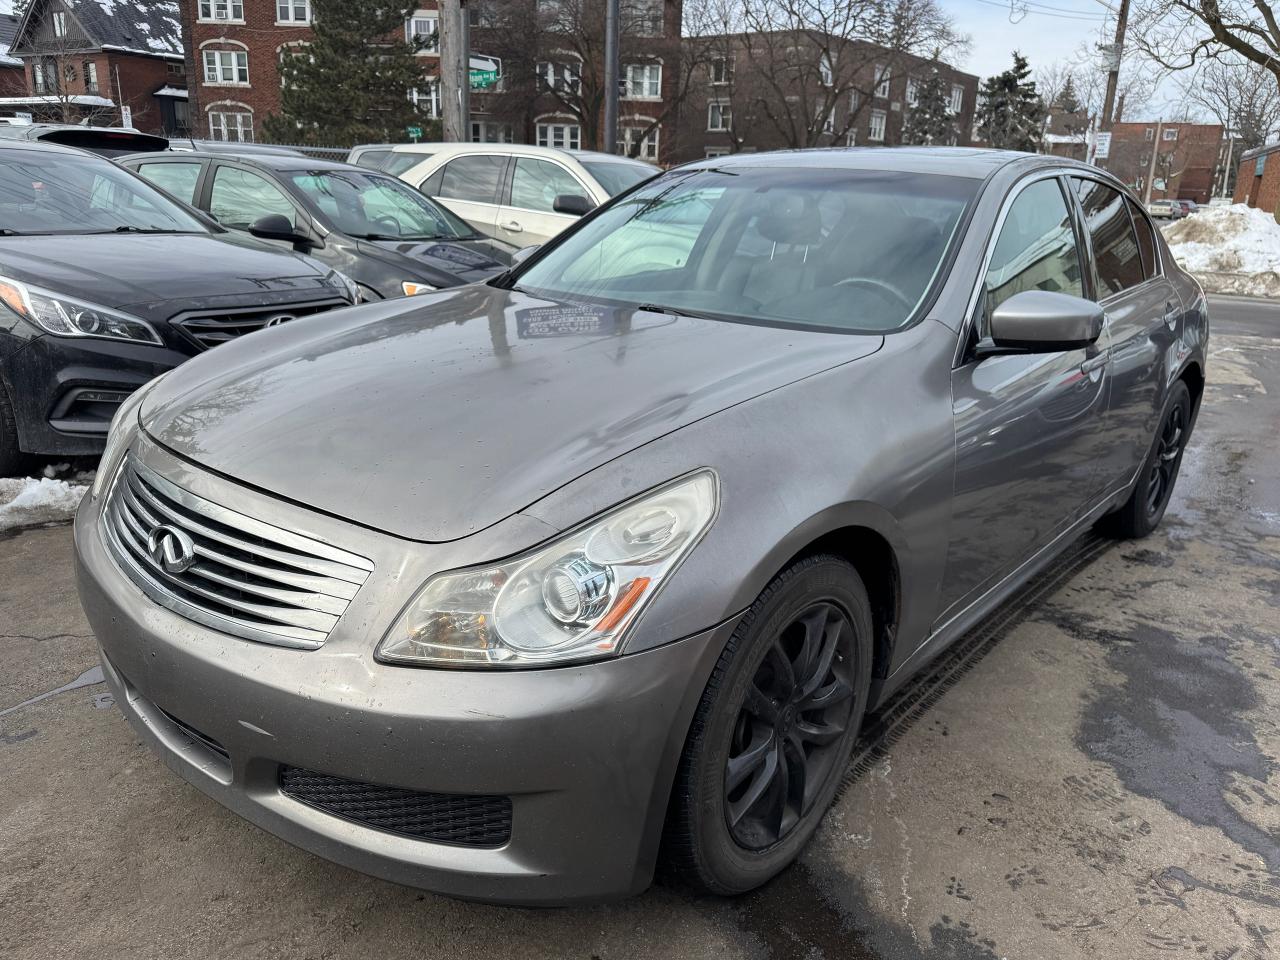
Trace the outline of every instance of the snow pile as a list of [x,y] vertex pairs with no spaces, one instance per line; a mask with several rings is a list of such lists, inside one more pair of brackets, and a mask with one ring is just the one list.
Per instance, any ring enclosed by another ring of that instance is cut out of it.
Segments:
[[0,478],[0,530],[64,521],[71,519],[93,480],[93,471],[84,471],[74,474],[70,481],[55,478],[59,472],[67,472],[68,464],[45,467],[44,475],[37,478]]
[[1195,214],[1174,222],[1162,231],[1176,260],[1197,277],[1208,292],[1241,294],[1259,296],[1280,296],[1280,225],[1272,214],[1241,204],[1201,208]]

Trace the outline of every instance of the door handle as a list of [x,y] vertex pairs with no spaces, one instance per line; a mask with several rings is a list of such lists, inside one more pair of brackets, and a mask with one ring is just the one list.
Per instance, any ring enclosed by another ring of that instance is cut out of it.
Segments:
[[1104,367],[1109,358],[1109,350],[1104,350],[1092,357],[1085,359],[1080,365],[1080,371],[1086,375],[1090,375]]
[[1175,330],[1178,318],[1178,308],[1171,302],[1167,302],[1165,306],[1165,311],[1163,315],[1163,321],[1167,328],[1171,331]]
[[502,224],[502,228],[510,232],[517,233],[522,232],[522,228],[521,224],[515,221],[511,221],[505,224]]

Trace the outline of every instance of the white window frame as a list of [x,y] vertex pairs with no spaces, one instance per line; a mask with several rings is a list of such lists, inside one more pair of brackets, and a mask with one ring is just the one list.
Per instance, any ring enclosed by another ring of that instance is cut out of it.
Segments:
[[536,74],[546,88],[557,91],[578,92],[581,88],[581,63],[576,60],[571,59],[554,61],[541,61],[536,64]]
[[950,92],[949,107],[951,113],[957,115],[961,113],[963,108],[964,88],[961,84],[952,84]]
[[243,50],[221,50],[207,49],[202,51],[203,81],[205,86],[235,86],[244,87],[250,85],[248,69],[248,52]]
[[882,143],[885,141],[886,135],[888,112],[877,108],[870,111],[868,140],[871,142]]
[[[405,26],[406,42],[412,43],[417,36],[432,38],[418,52],[424,55],[439,55],[439,15],[435,11],[415,11],[406,21]],[[429,26],[425,29],[420,29],[418,25]]]
[[[471,120],[471,143],[514,143],[513,124],[487,120]],[[495,131],[495,138],[490,139],[490,131]]]
[[67,13],[64,11],[55,11],[53,14],[52,23],[54,36],[60,38],[66,36],[67,30]]
[[823,86],[829,87],[834,84],[834,65],[830,57],[825,53],[820,57],[819,66],[820,81]]
[[1155,131],[1153,127],[1147,127],[1144,132],[1144,136],[1146,141],[1154,141]]
[[[312,21],[311,0],[276,0],[276,25],[281,26],[302,26],[309,25]],[[295,16],[300,7],[303,13],[302,19]],[[282,12],[287,12],[288,16],[281,17]]]
[[873,90],[873,96],[885,99],[889,99],[891,91],[890,85],[891,77],[887,65],[878,62],[874,67],[874,76],[875,84]]
[[199,0],[198,11],[198,21],[203,22],[244,22],[244,11],[243,0]]
[[623,99],[636,100],[660,101],[662,97],[662,63],[633,63],[625,65],[621,87],[621,94]]
[[906,101],[909,106],[914,107],[918,106],[921,81],[913,76],[909,76],[907,80],[906,91]]
[[[252,113],[244,111],[231,111],[211,110],[207,113],[210,139],[225,142],[242,142],[253,143],[255,138]],[[230,135],[231,131],[236,133],[234,140]]]
[[[622,126],[619,131],[618,152],[624,156],[631,156],[631,149],[637,141],[641,141],[641,148],[636,155],[637,158],[657,162],[659,155],[660,145],[659,141],[660,131],[660,126],[656,126],[644,136],[639,136],[647,129],[648,123],[643,126]],[[641,116],[635,120],[645,120]]]
[[581,128],[579,124],[569,121],[561,121],[549,118],[536,123],[536,142],[538,146],[567,150],[581,150]]
[[88,60],[83,63],[83,81],[86,92],[90,94],[95,94],[99,93],[97,61]]
[[1179,129],[1175,127],[1176,128],[1164,128],[1162,132],[1162,141],[1175,141],[1178,139]]
[[730,56],[716,57],[710,62],[711,85],[721,86],[730,84],[734,78],[734,58]]
[[704,153],[704,158],[715,158],[729,155],[730,151],[728,147],[706,147]]
[[712,100],[708,102],[707,127],[707,132],[726,132],[732,130],[732,104],[726,100]]
[[[440,85],[438,79],[430,78],[422,88],[417,87],[410,89],[410,99],[418,110],[433,119],[439,119],[441,115],[441,108]],[[427,107],[423,109],[424,102]]]

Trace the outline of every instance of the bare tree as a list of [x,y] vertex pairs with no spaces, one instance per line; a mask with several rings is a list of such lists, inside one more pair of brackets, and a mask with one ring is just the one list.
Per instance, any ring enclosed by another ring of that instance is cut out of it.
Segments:
[[1280,127],[1280,88],[1269,71],[1241,57],[1224,55],[1204,63],[1180,85],[1185,101],[1214,118],[1236,141],[1237,149],[1243,151],[1263,145],[1269,134]]
[[1140,0],[1133,10],[1130,29],[1139,49],[1158,64],[1170,70],[1188,70],[1226,54],[1233,54],[1267,72],[1280,85],[1280,23],[1273,5],[1265,0]]
[[[1083,43],[1067,62],[1074,81],[1076,94],[1083,108],[1091,115],[1100,115],[1104,101],[1107,75],[1112,55],[1107,44]],[[1121,122],[1126,111],[1131,115],[1148,104],[1159,83],[1161,71],[1133,45],[1125,51],[1121,60],[1115,110],[1113,120]],[[1109,23],[1104,25],[1103,32],[1113,29]]]
[[26,45],[30,52],[37,95],[49,97],[47,115],[51,121],[72,124],[109,125],[122,115],[120,108],[128,104],[109,105],[92,103],[84,98],[96,96],[111,101],[107,94],[111,88],[109,78],[96,76],[95,60],[83,37],[70,33],[59,36],[43,31]]

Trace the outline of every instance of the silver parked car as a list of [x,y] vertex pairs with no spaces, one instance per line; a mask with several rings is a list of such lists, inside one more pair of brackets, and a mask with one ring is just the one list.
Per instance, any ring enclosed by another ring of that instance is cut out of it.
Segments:
[[1143,537],[1161,521],[1200,405],[1208,334],[1205,301],[1132,196],[1104,171],[1058,158],[955,148],[748,154],[679,167],[591,214],[500,280],[331,315],[227,344],[136,394],[116,420],[101,470],[75,524],[80,590],[116,700],[139,734],[192,784],[258,825],[310,851],[391,880],[470,898],[517,903],[563,902],[634,894],[650,883],[657,864],[701,889],[729,895],[760,885],[797,856],[831,802],[864,716],[1096,522],[1120,537]]

